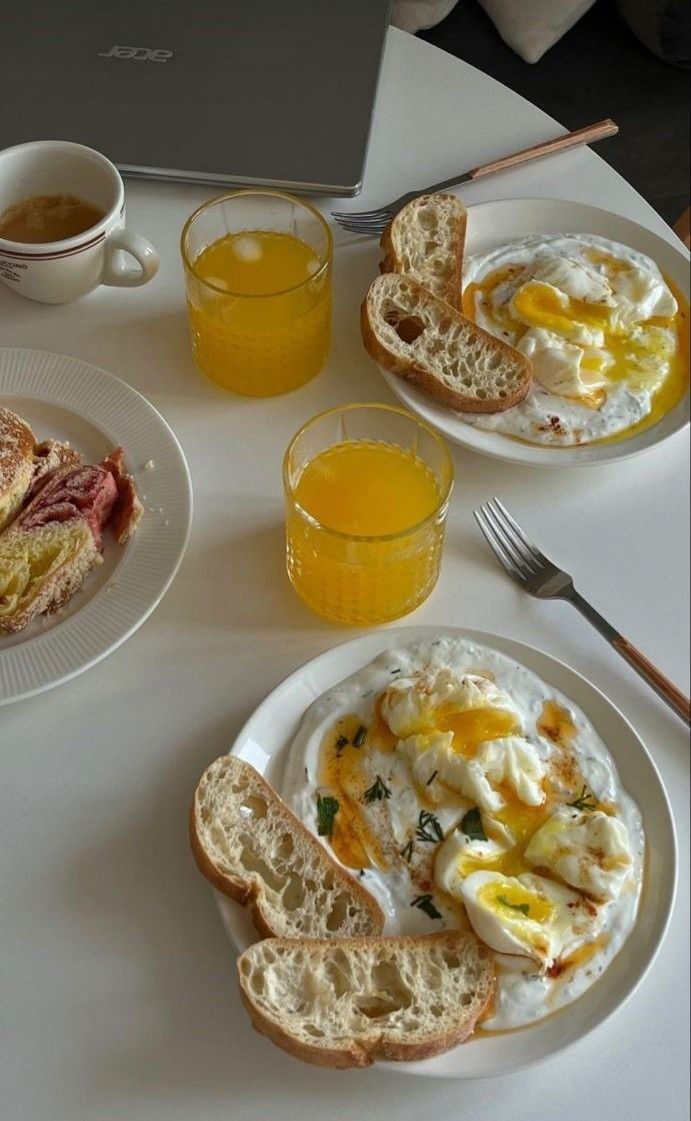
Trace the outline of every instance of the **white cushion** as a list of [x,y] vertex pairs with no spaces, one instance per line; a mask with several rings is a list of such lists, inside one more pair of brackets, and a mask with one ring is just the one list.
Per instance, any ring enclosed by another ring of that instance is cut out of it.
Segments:
[[504,41],[527,62],[535,63],[578,21],[593,4],[595,0],[479,0]]
[[441,22],[456,5],[457,0],[394,0],[391,16],[391,23],[395,26],[411,33],[430,28]]

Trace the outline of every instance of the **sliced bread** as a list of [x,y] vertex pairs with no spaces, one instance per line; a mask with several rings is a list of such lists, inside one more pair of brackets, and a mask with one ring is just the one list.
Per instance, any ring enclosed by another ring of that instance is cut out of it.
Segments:
[[116,498],[116,484],[108,472],[97,466],[65,467],[54,472],[30,502],[0,536],[0,634],[19,632],[42,613],[55,611],[64,604],[79,587],[90,570],[101,561],[102,542],[101,535]]
[[385,919],[377,902],[362,888],[358,881],[341,868],[259,773],[246,762],[228,754],[216,760],[205,771],[196,789],[190,816],[190,843],[199,869],[219,890],[249,907],[255,927],[264,936],[273,934],[288,938],[317,938],[361,936],[381,933]]
[[35,437],[28,424],[8,409],[0,406],[0,531],[11,522],[25,498],[34,473],[34,455]]
[[506,343],[496,338],[427,290],[410,276],[387,273],[374,278],[361,309],[361,331],[366,350],[378,364],[409,381],[444,404],[458,411],[474,413],[495,413],[513,407],[526,397],[532,381],[532,367],[528,359]]
[[341,1069],[371,1065],[376,1059],[417,1060],[431,1057],[462,1043],[471,1033],[494,993],[495,975],[491,954],[472,932],[446,931],[434,934],[412,937],[317,940],[313,941],[269,939],[253,945],[240,956],[237,963],[242,998],[255,1028],[287,1052],[312,1064]]
[[460,302],[462,265],[467,223],[467,210],[453,194],[438,193],[418,197],[402,208],[383,232],[380,243],[384,253],[380,271],[407,274],[438,297],[458,307]]

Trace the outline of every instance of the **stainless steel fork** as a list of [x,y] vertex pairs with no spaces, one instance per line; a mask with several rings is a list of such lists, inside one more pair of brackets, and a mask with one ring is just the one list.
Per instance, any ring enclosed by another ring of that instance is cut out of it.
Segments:
[[475,518],[488,544],[509,575],[530,594],[539,598],[561,598],[571,602],[632,667],[670,706],[687,724],[691,724],[691,705],[689,699],[584,599],[576,590],[571,576],[548,559],[529,539],[499,499],[495,498],[474,511]]
[[332,216],[341,227],[352,232],[373,235],[380,234],[389,222],[402,207],[420,195],[435,193],[526,162],[565,150],[580,144],[587,144],[617,134],[619,130],[617,124],[609,118],[602,121],[528,148],[459,174],[439,183],[408,192],[379,208],[360,212],[332,212]]

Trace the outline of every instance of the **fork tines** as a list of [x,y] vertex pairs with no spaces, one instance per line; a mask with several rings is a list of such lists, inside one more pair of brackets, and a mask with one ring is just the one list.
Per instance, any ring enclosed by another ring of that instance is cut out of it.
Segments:
[[356,213],[338,212],[331,212],[332,216],[340,227],[351,232],[374,235],[382,233],[392,216],[388,209],[381,208],[377,210]]
[[484,504],[474,512],[474,516],[483,535],[497,558],[511,575],[517,578],[531,576],[551,563],[529,540],[500,500],[495,496],[493,500]]

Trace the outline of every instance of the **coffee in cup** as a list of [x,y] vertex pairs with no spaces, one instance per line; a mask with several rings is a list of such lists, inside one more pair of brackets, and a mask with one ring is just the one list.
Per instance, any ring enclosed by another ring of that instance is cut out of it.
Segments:
[[32,244],[59,241],[76,236],[98,224],[105,216],[103,210],[80,198],[65,194],[33,196],[11,206],[0,214],[0,238],[11,241]]
[[[82,145],[64,141],[34,141],[0,151],[0,279],[20,294],[41,302],[64,303],[79,298],[101,284],[124,287],[141,286],[154,276],[159,265],[156,250],[147,240],[125,228],[124,184],[116,168],[104,155]],[[136,268],[123,259],[123,253],[134,259]]]

